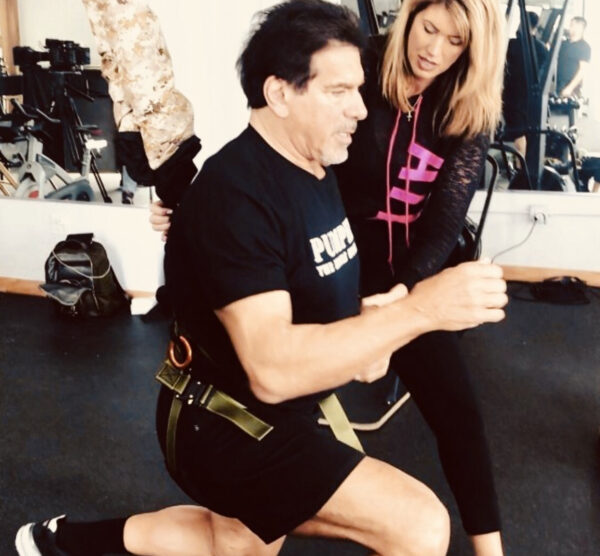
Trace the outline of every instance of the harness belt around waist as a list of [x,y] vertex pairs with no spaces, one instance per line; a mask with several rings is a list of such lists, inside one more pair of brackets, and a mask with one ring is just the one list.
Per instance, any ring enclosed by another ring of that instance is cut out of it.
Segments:
[[[166,454],[167,466],[172,473],[176,474],[176,435],[178,419],[184,404],[205,409],[228,420],[247,434],[259,441],[266,437],[273,427],[247,410],[245,406],[227,394],[209,384],[205,384],[191,376],[190,364],[192,359],[190,345],[183,335],[178,337],[187,352],[184,361],[178,362],[172,341],[170,345],[168,358],[164,361],[154,377],[173,392],[172,400],[169,412],[166,436]],[[319,402],[321,410],[338,440],[363,453],[365,453],[356,434],[351,426],[340,402],[334,393]],[[201,349],[201,354],[208,357],[205,351]]]
[[263,439],[273,428],[273,427],[251,413],[240,403],[228,395],[209,384],[205,384],[193,378],[188,370],[174,368],[169,359],[166,359],[156,374],[156,379],[173,392],[172,400],[168,419],[166,448],[167,464],[170,470],[176,471],[176,453],[175,448],[177,424],[181,410],[184,404],[203,408],[228,420],[252,437],[259,441]]

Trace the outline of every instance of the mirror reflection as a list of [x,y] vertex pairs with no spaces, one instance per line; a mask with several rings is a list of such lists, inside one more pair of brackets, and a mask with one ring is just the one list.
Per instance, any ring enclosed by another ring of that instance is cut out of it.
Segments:
[[[154,125],[170,144],[165,148],[162,141],[146,137],[143,145],[140,133],[145,123],[170,116],[176,118],[169,102],[177,93],[172,86],[172,69],[166,48],[158,49],[156,56],[146,55],[136,65],[153,79],[134,80],[131,75],[137,71],[124,63],[133,56],[120,55],[124,62],[116,63],[115,48],[121,48],[119,35],[111,31],[110,22],[99,17],[92,6],[80,5],[79,27],[84,26],[88,34],[85,45],[69,40],[47,38],[36,45],[21,44],[11,48],[5,73],[1,76],[2,111],[0,118],[0,157],[1,191],[3,195],[21,199],[45,199],[132,204],[138,185],[157,185],[156,169],[172,155],[179,145],[192,135],[191,126],[186,123],[186,137],[174,137],[168,133],[169,126]],[[31,5],[20,6],[19,14],[25,14],[24,22],[31,27]],[[187,148],[187,156],[192,157],[198,149]],[[136,84],[135,93],[127,86],[127,80]],[[155,115],[154,105],[162,107],[162,114]],[[36,33],[53,33],[39,26]],[[154,72],[148,72],[147,64],[154,64]],[[156,155],[157,146],[161,153]]]
[[[122,115],[114,106],[95,43],[79,44],[72,40],[48,39],[43,45],[11,44],[9,32],[3,32],[4,57],[0,58],[0,92],[2,96],[0,122],[0,195],[32,199],[46,198],[87,201],[91,200],[131,204],[139,186],[154,185],[153,169],[146,164],[144,149],[136,130],[122,125]],[[599,3],[582,0],[500,0],[507,19],[507,57],[504,93],[504,122],[494,138],[484,183],[488,183],[492,172],[497,174],[495,189],[579,192],[598,192],[600,188],[600,111],[597,92],[596,70],[600,40],[589,32],[589,22],[600,16]],[[360,15],[363,30],[370,34],[385,34],[395,19],[399,0],[342,0]],[[144,194],[135,204],[146,204],[152,194]]]
[[[600,50],[599,41],[588,32],[588,24],[600,15],[599,3],[582,0],[502,0],[501,4],[507,16],[507,56],[503,100],[505,121],[497,133],[490,154],[499,170],[495,189],[579,192],[598,192],[600,188],[600,142],[597,138],[600,120],[597,96],[598,83],[593,80],[598,63],[592,54]],[[386,33],[397,12],[393,2],[385,0],[346,2],[355,6],[370,33]]]
[[98,69],[90,68],[90,49],[68,40],[46,39],[44,47],[38,50],[28,46],[14,46],[10,64],[19,69],[16,76],[2,75],[2,114],[0,120],[0,171],[3,177],[2,193],[17,198],[89,201],[96,199],[111,202],[101,172],[113,172],[117,170],[115,159],[115,127],[107,84]]

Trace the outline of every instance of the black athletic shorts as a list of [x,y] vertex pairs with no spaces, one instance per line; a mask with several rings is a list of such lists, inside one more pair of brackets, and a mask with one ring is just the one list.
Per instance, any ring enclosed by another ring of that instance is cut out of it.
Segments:
[[[269,543],[290,532],[315,515],[362,459],[363,454],[336,440],[330,428],[317,425],[318,411],[294,410],[258,402],[246,405],[252,413],[275,428],[259,442],[227,420],[204,409],[184,405],[178,424],[176,452],[178,476],[173,478],[184,492],[199,504],[221,515],[239,519],[265,542]],[[165,455],[165,435],[172,393],[163,387],[159,395],[157,410],[157,431],[162,450]]]

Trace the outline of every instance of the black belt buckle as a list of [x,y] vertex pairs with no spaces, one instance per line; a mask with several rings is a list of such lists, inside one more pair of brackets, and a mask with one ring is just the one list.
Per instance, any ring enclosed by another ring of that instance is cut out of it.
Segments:
[[182,401],[190,405],[194,405],[203,408],[207,405],[215,390],[211,384],[204,384],[197,380],[192,380],[188,385],[185,391],[181,396]]
[[169,361],[165,360],[155,375],[156,380],[180,396],[183,394],[191,379],[191,375],[182,369],[177,369],[171,365]]

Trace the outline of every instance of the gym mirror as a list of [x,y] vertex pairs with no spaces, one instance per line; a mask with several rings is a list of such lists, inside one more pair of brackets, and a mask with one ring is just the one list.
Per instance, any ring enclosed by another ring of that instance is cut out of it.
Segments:
[[[0,67],[0,88],[5,113],[10,109],[12,95],[22,93],[26,110],[14,108],[12,118],[5,114],[0,124],[0,172],[5,177],[0,183],[0,194],[33,198],[44,196],[56,198],[106,200],[105,188],[116,189],[120,181],[114,138],[116,134],[108,88],[98,69],[99,61],[91,33],[73,18],[72,40],[27,43],[31,34],[22,30],[22,43],[13,61],[5,40],[3,47],[7,64]],[[593,77],[600,73],[600,56],[592,56],[586,67],[583,85],[560,95],[556,83],[561,46],[569,32],[573,18],[584,17],[591,22],[600,18],[600,3],[589,0],[500,0],[501,7],[507,15],[512,73],[506,73],[505,107],[520,106],[521,114],[506,114],[504,127],[497,136],[491,153],[500,167],[496,187],[505,190],[528,189],[547,191],[587,192],[600,188],[600,122],[599,81]],[[398,0],[342,0],[360,15],[363,29],[370,33],[383,33],[394,22]],[[583,37],[593,53],[600,52],[600,37],[584,31]],[[19,14],[25,22],[31,20],[24,10],[30,5],[40,8],[39,3],[19,2]],[[7,76],[6,69],[14,74],[14,62],[18,64],[23,77]],[[55,30],[38,29],[37,36],[52,36]],[[540,45],[545,51],[544,61],[538,54]],[[49,22],[47,17],[35,17],[38,22]],[[121,196],[113,195],[115,202],[121,202]]]
[[[0,69],[0,93],[2,97],[0,123],[0,195],[17,198],[117,202],[122,201],[117,191],[121,178],[118,169],[115,141],[117,135],[108,87],[99,70],[99,60],[83,7],[79,2],[68,5],[63,1],[61,6],[41,6],[35,2],[3,3],[2,32],[2,54]],[[70,14],[63,20],[55,18],[56,13]]]
[[[597,100],[600,84],[594,77],[600,71],[600,56],[589,56],[589,52],[600,52],[600,38],[577,24],[577,18],[592,22],[600,18],[600,3],[583,0],[501,0],[500,5],[506,16],[509,37],[504,98],[505,113],[503,126],[495,138],[490,154],[497,161],[499,169],[496,188],[502,190],[530,189],[544,191],[589,192],[600,188],[600,104]],[[348,0],[344,2],[360,14],[363,28],[370,33],[385,33],[395,19],[398,3],[394,0]],[[563,81],[568,77],[573,81],[578,70],[576,59],[582,58],[583,84],[566,88],[567,82],[557,83],[557,70]],[[575,46],[567,44],[570,32],[575,34],[571,39]],[[588,46],[583,45],[579,40],[585,40]],[[574,17],[576,22],[571,29]]]

